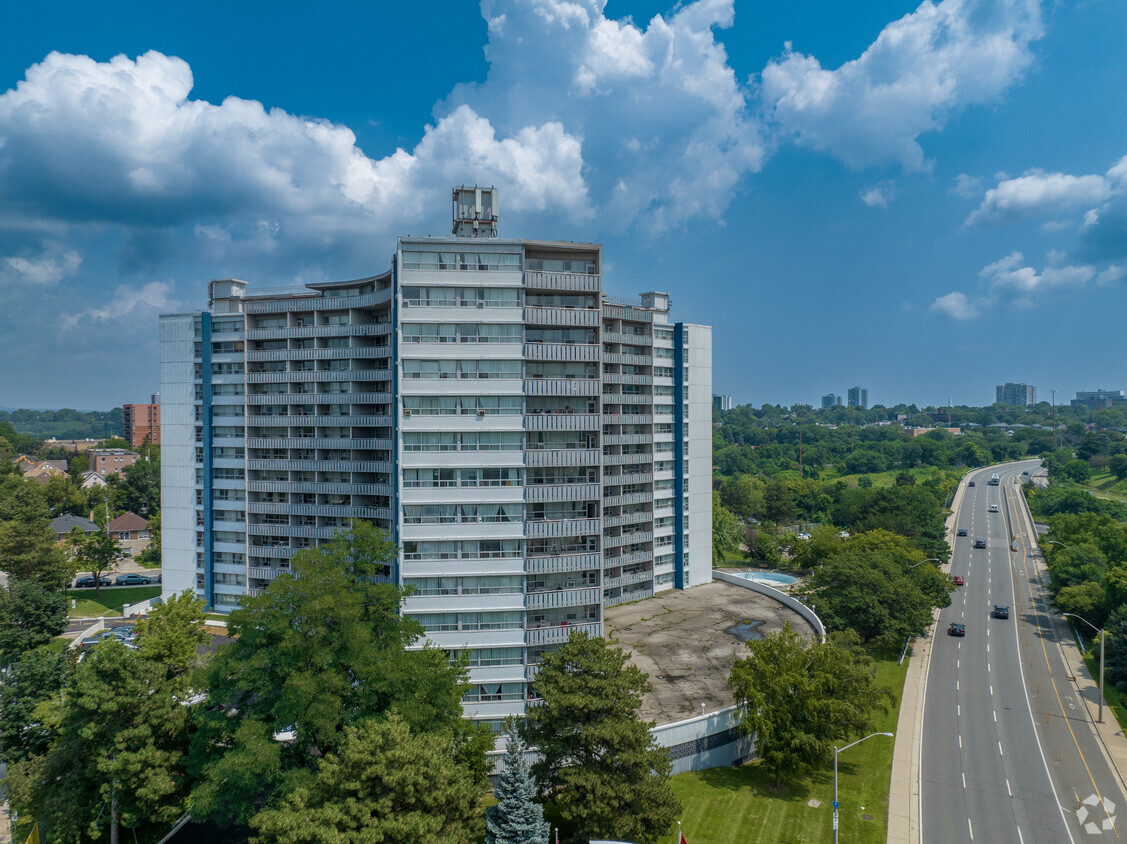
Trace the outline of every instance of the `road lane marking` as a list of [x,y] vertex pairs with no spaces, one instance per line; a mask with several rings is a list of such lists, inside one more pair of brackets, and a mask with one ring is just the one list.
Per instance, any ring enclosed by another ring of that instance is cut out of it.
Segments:
[[1004,756],[1004,754],[1002,746],[1000,741],[998,741],[998,747],[1000,755]]
[[997,722],[997,714],[996,710],[993,710],[993,719],[996,724]]
[[1019,844],[1024,844],[1024,840],[1021,831],[1020,827],[1017,827],[1017,831],[1019,839]]
[[961,750],[963,746],[961,733],[958,737],[958,745]]
[[973,828],[970,817],[968,817],[968,826],[969,836],[970,840],[974,840]]
[[994,694],[992,684],[989,687],[991,697]]
[[1012,798],[1013,795],[1009,780],[1007,777],[1006,782],[1008,796]]
[[966,789],[966,781],[965,772],[961,772],[963,788]]

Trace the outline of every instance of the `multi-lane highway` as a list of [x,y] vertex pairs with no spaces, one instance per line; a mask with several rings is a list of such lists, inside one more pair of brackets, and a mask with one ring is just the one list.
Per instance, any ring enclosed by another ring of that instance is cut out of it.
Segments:
[[[1127,824],[1117,817],[1126,808],[1121,787],[1079,699],[1057,637],[1068,634],[1043,593],[1033,556],[1037,537],[1017,484],[1024,471],[1037,472],[1037,461],[992,467],[970,475],[956,498],[956,529],[966,529],[967,536],[954,538],[950,574],[963,576],[965,584],[952,595],[952,605],[941,612],[927,662],[920,769],[921,842],[936,844],[970,841],[1059,844],[1119,840],[1127,835]],[[950,622],[966,624],[965,638],[946,635]],[[992,618],[996,603],[1009,606],[1009,619]],[[998,486],[988,484],[993,472],[1000,474]],[[975,539],[985,540],[986,548],[975,549]]]

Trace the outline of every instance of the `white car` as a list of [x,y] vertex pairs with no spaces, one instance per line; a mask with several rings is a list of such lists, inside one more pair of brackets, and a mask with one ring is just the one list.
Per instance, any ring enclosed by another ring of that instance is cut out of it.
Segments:
[[994,513],[999,512],[999,506],[996,504],[990,504],[987,512]]

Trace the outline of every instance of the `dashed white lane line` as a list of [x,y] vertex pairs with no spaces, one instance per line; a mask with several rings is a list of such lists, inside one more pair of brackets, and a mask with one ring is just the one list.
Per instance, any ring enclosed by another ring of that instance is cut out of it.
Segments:
[[997,722],[997,714],[995,709],[993,712],[993,719],[996,724]]
[[961,773],[962,779],[962,783],[965,790],[966,788],[966,781],[965,772]]
[[958,737],[958,745],[961,750],[963,746],[961,734]]
[[968,816],[968,827],[969,837],[972,842],[974,840],[973,827],[970,818]]
[[958,703],[957,706],[957,717],[961,717],[961,707]]
[[1008,796],[1012,798],[1013,795],[1009,780],[1007,779],[1006,778],[1006,783]]
[[991,697],[994,693],[993,692],[992,683],[989,687]]
[[998,747],[1000,755],[1004,755],[1004,753],[1000,741],[998,741]]
[[1017,830],[1018,835],[1019,839],[1019,844],[1024,844],[1024,840],[1021,831],[1020,827],[1018,827]]

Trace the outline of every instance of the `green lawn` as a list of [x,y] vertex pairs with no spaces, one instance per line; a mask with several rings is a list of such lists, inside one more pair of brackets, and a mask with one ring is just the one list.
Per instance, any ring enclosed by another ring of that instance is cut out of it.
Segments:
[[[1127,712],[1120,694],[1113,684],[1107,683],[1105,677],[1105,704],[1113,713],[1121,728],[1127,731]],[[1084,660],[1091,677],[1098,683],[1099,677],[1099,641],[1087,643],[1088,650],[1084,656]]]
[[[686,841],[695,844],[730,844],[736,842],[771,844],[832,842],[832,807],[833,783],[832,766],[806,779],[794,781],[776,792],[773,777],[755,762],[738,768],[718,768],[678,775],[671,782],[684,808],[681,818]],[[875,844],[886,841],[889,790],[894,739],[875,737],[849,750],[839,758],[840,839]],[[876,719],[876,731],[895,732],[907,663],[897,666],[898,655],[881,654],[877,663],[878,681],[897,692],[896,708]],[[661,840],[663,844],[677,844],[674,835]],[[812,798],[822,803],[815,809],[807,804]],[[873,816],[871,821],[861,818],[862,814]]]
[[1080,486],[1092,492],[1098,496],[1122,502],[1127,502],[1127,480],[1119,480],[1106,469],[1092,471],[1088,482]]
[[[921,467],[906,470],[919,482],[931,478],[937,478],[941,479],[950,471],[956,471],[961,475],[962,470],[946,470],[934,467]],[[902,470],[897,469],[884,472],[866,474],[871,479],[873,488],[883,488],[893,486],[896,478]],[[851,487],[856,487],[858,478],[863,475],[857,474],[851,474],[838,477],[824,477],[823,481],[832,482],[841,481]]]
[[127,604],[134,604],[159,595],[161,591],[161,585],[144,586],[115,588],[104,588],[100,590],[101,594],[96,598],[94,589],[71,589],[67,591],[67,598],[76,600],[76,607],[70,610],[70,617],[89,617],[119,615],[123,606]]

